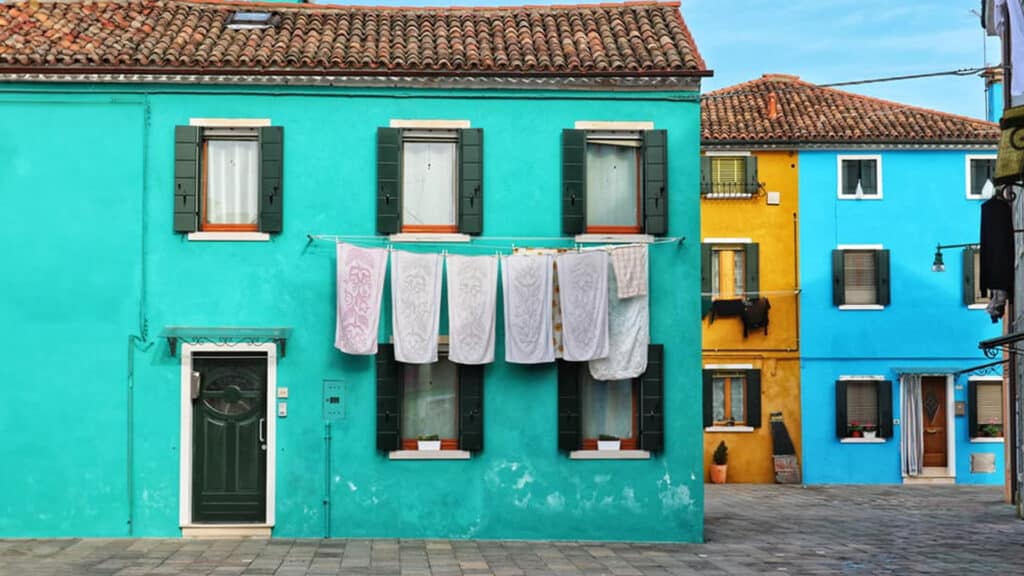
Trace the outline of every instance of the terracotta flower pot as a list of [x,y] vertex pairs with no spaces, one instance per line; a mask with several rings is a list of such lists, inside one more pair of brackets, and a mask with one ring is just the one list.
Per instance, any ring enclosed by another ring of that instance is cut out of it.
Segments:
[[710,470],[711,482],[715,484],[721,484],[726,483],[727,473],[727,465],[711,465]]

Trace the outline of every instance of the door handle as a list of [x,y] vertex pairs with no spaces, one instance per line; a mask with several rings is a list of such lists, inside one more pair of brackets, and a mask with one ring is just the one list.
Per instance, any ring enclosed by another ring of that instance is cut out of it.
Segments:
[[264,429],[266,420],[260,417],[258,426],[259,428],[258,435],[259,433],[259,441],[264,444],[266,440],[265,437],[265,431]]
[[939,430],[936,428],[929,428],[924,431],[929,434],[934,434],[938,433]]

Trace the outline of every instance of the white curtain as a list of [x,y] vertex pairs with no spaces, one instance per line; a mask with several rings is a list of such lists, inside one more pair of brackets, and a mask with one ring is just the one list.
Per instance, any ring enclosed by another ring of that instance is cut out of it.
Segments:
[[632,412],[632,380],[602,381],[592,379],[587,370],[580,370],[581,383],[582,425],[584,438],[597,438],[602,434],[612,435],[621,439],[633,437]]
[[443,357],[434,364],[408,365],[403,367],[402,419],[401,428],[403,438],[434,435],[448,439],[456,438],[456,366]]
[[921,376],[914,374],[902,374],[900,379],[902,414],[901,419],[901,450],[902,472],[904,476],[917,476],[921,474],[923,454],[923,432],[921,390]]
[[403,225],[456,225],[455,178],[455,167],[456,145],[452,142],[404,142],[403,147],[403,193],[402,197],[403,215]]
[[210,140],[207,144],[207,179],[206,222],[213,224],[256,224],[258,211],[258,177],[259,143],[255,141],[243,140]]
[[638,205],[637,187],[638,169],[638,148],[630,146],[588,143],[586,148],[587,152],[587,197],[586,208],[588,226],[636,226]]

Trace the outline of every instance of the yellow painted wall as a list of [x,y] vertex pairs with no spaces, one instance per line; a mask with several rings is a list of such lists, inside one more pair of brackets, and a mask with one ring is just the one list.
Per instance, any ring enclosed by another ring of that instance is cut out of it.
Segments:
[[738,318],[719,318],[711,325],[706,317],[703,322],[703,366],[748,364],[762,372],[761,427],[751,432],[705,432],[705,479],[712,454],[719,441],[724,440],[729,448],[728,482],[774,482],[769,414],[780,411],[800,458],[800,386],[798,297],[796,232],[798,207],[798,154],[794,151],[753,152],[758,160],[758,178],[766,192],[780,192],[780,205],[769,206],[765,192],[753,199],[702,199],[702,242],[710,238],[748,238],[759,244],[760,294],[769,299],[771,305],[768,335],[759,330],[744,338],[742,324]]

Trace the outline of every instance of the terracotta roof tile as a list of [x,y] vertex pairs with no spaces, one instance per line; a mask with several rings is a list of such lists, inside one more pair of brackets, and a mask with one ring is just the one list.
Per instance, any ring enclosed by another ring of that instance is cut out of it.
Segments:
[[[914,144],[931,143],[995,144],[999,138],[999,125],[990,122],[912,106],[818,86],[788,75],[770,74],[755,80],[707,93],[702,103],[702,141],[706,144],[769,144],[773,143],[812,144],[847,143],[853,144],[900,143]],[[775,118],[771,117],[769,102],[773,93],[777,102]]]
[[[508,74],[572,76],[587,75],[710,75],[679,12],[679,3],[646,2],[571,6],[534,6],[495,8],[397,8],[257,3],[208,0],[174,0],[74,1],[66,2],[20,2],[0,4],[0,70],[53,71],[108,69],[113,72],[172,72],[234,74],[284,73],[417,75]],[[225,24],[236,11],[269,11],[275,15],[276,25],[265,29],[229,29]]]

